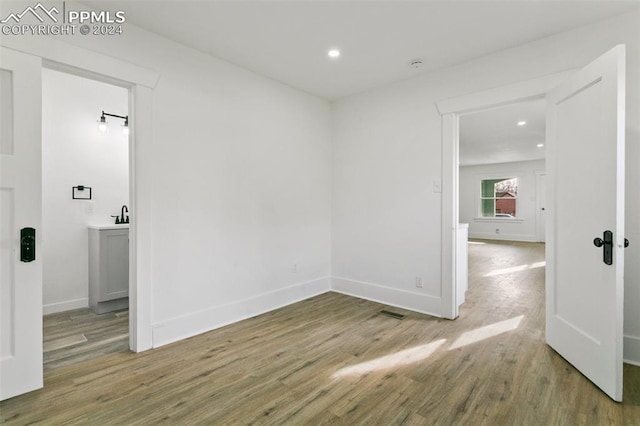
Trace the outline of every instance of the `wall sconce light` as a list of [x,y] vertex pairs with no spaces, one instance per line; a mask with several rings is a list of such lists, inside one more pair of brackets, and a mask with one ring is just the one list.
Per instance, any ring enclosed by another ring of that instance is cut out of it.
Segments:
[[123,119],[124,123],[122,127],[122,131],[124,135],[129,135],[129,121],[128,116],[123,116],[107,113],[103,111],[98,121],[98,130],[103,133],[104,133],[108,130],[106,116],[108,116]]
[[128,124],[128,115],[125,119],[124,123],[122,127],[122,131],[124,135],[129,135],[130,131]]

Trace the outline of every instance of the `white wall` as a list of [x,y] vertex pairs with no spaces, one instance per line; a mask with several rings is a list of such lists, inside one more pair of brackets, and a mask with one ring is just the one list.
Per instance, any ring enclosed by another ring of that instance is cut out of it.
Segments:
[[[545,171],[545,160],[537,160],[529,161],[505,163],[460,167],[459,174],[459,215],[460,223],[469,223],[469,237],[501,240],[524,241],[537,241],[536,224],[537,220],[536,197],[536,171]],[[508,219],[479,218],[480,180],[501,177],[518,177],[517,220]]]
[[[152,240],[143,242],[151,248],[152,310],[156,346],[329,289],[331,272],[334,289],[438,314],[440,307],[441,197],[432,184],[441,179],[441,121],[435,106],[437,101],[581,66],[621,41],[628,44],[628,117],[638,117],[640,98],[638,83],[639,14],[635,13],[589,27],[581,28],[456,66],[350,97],[331,104],[129,25],[122,37],[62,37],[65,41],[158,71],[162,76],[153,94],[154,146],[141,152],[137,161],[153,180],[153,187],[140,187],[152,198]],[[637,259],[640,240],[640,173],[635,165],[640,159],[638,119],[628,119],[628,235],[632,242],[627,255]],[[628,262],[625,330],[629,336],[640,336],[640,311],[631,308],[640,304],[640,262]],[[415,287],[416,275],[423,279],[423,288]],[[292,273],[292,264],[298,262],[298,273]]]
[[158,346],[327,291],[330,287],[330,234],[331,172],[330,103],[127,24],[121,37],[60,36],[61,40],[157,71],[161,77],[153,92],[153,145],[137,153],[136,163],[140,170],[151,170],[151,186],[137,189],[151,195],[151,241],[139,244],[149,244],[151,251],[153,345]]
[[[423,309],[437,311],[440,294],[441,194],[432,192],[432,182],[441,178],[441,119],[435,105],[437,101],[501,86],[583,66],[618,43],[627,43],[627,234],[632,243],[627,252],[625,308],[625,357],[640,362],[640,293],[640,262],[634,261],[640,254],[640,157],[640,81],[636,77],[640,72],[640,14],[635,12],[587,27],[583,27],[478,59],[461,65],[383,87],[343,99],[334,104],[334,157],[332,251],[333,275],[342,278],[333,282],[337,290],[346,289],[353,294],[371,298],[382,298],[406,305],[419,298]],[[415,275],[425,277],[424,288],[415,288]],[[423,297],[411,297],[417,293]]]
[[[111,215],[119,214],[121,205],[128,204],[128,137],[123,135],[120,128],[123,120],[111,120],[108,134],[98,132],[96,122],[102,110],[119,115],[127,115],[128,105],[128,91],[122,88],[51,70],[44,68],[42,91],[42,120],[43,222],[42,234],[43,276],[43,309],[45,314],[88,306],[88,236],[87,225],[91,223],[112,223]],[[92,201],[72,200],[72,187],[78,185],[92,186]]]

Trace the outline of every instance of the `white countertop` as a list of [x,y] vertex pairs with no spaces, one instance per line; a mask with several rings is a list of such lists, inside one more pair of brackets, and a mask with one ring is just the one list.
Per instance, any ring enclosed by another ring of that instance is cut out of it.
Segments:
[[101,230],[109,230],[122,229],[126,229],[130,228],[128,223],[124,224],[92,224],[88,225],[88,228],[92,229]]

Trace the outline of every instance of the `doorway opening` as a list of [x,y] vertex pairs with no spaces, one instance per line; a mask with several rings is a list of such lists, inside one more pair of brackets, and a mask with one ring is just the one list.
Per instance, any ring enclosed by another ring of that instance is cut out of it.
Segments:
[[128,88],[50,68],[42,68],[42,172],[43,214],[42,229],[44,344],[44,372],[109,353],[129,350],[129,327],[128,303],[129,281],[129,209],[131,205],[130,186],[130,146],[128,129],[123,119],[109,117],[101,130],[99,124],[103,113],[129,117],[130,93]]
[[[487,291],[474,288],[482,285],[492,287],[497,299],[501,293],[504,297],[523,291],[522,286],[536,286],[544,288],[544,274],[533,274],[530,270],[540,268],[544,271],[544,202],[545,154],[545,121],[546,101],[540,98],[510,104],[496,108],[472,112],[459,116],[458,183],[458,215],[461,225],[468,229],[469,242],[461,240],[460,244],[468,244],[468,285],[460,291],[471,289],[471,293]],[[467,300],[464,293],[458,296],[458,304]]]
[[515,103],[546,98],[547,92],[567,79],[575,70],[569,70],[536,79],[491,89],[485,91],[444,100],[437,103],[437,107],[442,117],[443,142],[442,147],[443,160],[442,177],[442,219],[441,226],[442,232],[441,247],[442,287],[441,292],[442,316],[453,320],[458,316],[459,298],[457,289],[467,276],[458,269],[460,256],[458,240],[459,236],[459,167],[458,163],[459,149],[459,126],[460,118],[469,113],[498,108]]
[[[546,253],[545,342],[614,400],[621,401],[623,384],[623,325],[624,215],[624,116],[625,46],[619,44],[569,76],[562,73],[437,103],[443,119],[443,189],[450,189],[453,195],[447,198],[443,195],[443,276],[445,280],[443,287],[443,313],[454,319],[458,314],[456,287],[458,203],[458,152],[459,120],[464,114],[483,108],[498,107],[519,101],[543,97],[547,99],[547,164],[550,180],[547,185],[551,212],[547,225]],[[582,150],[591,156],[577,160],[575,153]],[[603,232],[604,241],[600,239],[589,240],[599,232]],[[580,294],[580,303],[572,303],[574,294]],[[601,254],[593,250],[593,246],[604,249]],[[596,195],[592,190],[596,187],[601,190]],[[581,242],[578,248],[574,248],[575,241]],[[606,195],[608,203],[601,201]],[[617,261],[613,262],[614,249]]]

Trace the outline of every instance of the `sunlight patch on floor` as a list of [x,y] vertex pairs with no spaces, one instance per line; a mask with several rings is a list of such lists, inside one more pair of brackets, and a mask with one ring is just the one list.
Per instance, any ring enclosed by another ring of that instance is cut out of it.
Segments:
[[455,349],[487,339],[516,329],[524,317],[524,314],[516,317],[478,328],[464,333],[451,345],[450,350]]
[[355,376],[364,375],[375,371],[386,370],[415,363],[423,360],[427,358],[446,342],[446,339],[442,339],[423,345],[418,346],[387,355],[368,361],[340,369],[332,375],[332,378],[339,378],[349,376]]
[[545,261],[540,261],[542,262],[537,262],[529,264],[514,266],[515,267],[497,269],[487,273],[483,277],[488,277],[506,274],[524,271],[527,270],[545,267],[546,263]]
[[487,243],[475,241],[468,241],[468,244],[471,245],[484,245]]

